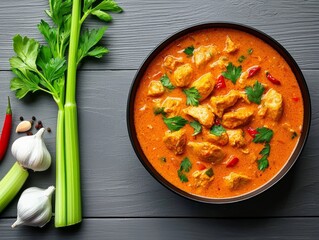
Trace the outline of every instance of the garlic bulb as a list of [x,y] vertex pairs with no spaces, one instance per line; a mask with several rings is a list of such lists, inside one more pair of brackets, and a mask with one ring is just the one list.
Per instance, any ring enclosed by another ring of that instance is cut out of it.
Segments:
[[19,163],[22,166],[26,168],[31,169],[35,171],[42,171],[46,170],[50,167],[51,163],[51,156],[47,149],[42,137],[45,130],[46,129],[42,128],[34,135],[21,137],[13,142],[11,150],[13,155]]
[[15,228],[16,226],[23,225],[38,227],[42,227],[49,222],[52,216],[52,212],[51,197],[55,189],[54,185],[46,189],[36,188],[38,187],[32,187],[27,189],[22,193],[18,202],[17,209],[17,220],[13,223],[12,228]]

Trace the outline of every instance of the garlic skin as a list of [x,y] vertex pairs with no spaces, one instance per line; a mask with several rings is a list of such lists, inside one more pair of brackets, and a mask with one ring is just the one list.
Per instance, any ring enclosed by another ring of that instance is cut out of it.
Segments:
[[22,193],[18,202],[17,209],[17,220],[13,223],[11,227],[14,228],[17,226],[22,225],[38,227],[42,227],[49,222],[52,216],[52,211],[51,198],[55,188],[54,186],[51,186],[46,189],[36,188],[38,187],[32,187],[27,189]]
[[12,154],[19,163],[19,164],[25,168],[30,169],[34,171],[45,171],[50,167],[51,163],[51,156],[47,149],[47,148],[43,140],[43,134],[46,128],[42,128],[34,135],[21,137],[13,142],[11,150]]

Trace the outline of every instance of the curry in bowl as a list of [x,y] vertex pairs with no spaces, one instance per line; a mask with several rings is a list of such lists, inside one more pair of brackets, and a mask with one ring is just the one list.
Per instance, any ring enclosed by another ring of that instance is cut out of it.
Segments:
[[278,52],[263,40],[247,32],[230,28],[213,27],[190,32],[174,40],[150,59],[142,74],[135,92],[133,109],[134,128],[140,148],[152,168],[171,185],[189,194],[205,198],[220,199],[236,197],[254,191],[272,180],[286,165],[300,140],[304,124],[304,101],[299,83],[290,66]]

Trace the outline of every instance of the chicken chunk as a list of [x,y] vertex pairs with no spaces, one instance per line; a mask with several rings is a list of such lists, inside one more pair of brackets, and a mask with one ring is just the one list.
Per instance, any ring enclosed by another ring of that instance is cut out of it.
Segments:
[[228,144],[229,140],[229,137],[227,133],[225,132],[224,132],[219,136],[209,133],[206,136],[207,141],[212,143],[215,144],[223,146],[227,144]]
[[249,101],[246,94],[243,92],[236,90],[230,90],[228,94],[219,96],[215,96],[211,97],[210,102],[212,107],[213,113],[217,115],[218,117],[222,117],[223,114],[226,109],[234,105],[235,105],[238,100],[238,99],[242,99],[248,103],[249,103]]
[[179,155],[184,153],[187,140],[187,137],[184,129],[181,129],[181,130],[173,132],[167,131],[164,136],[163,139],[164,142],[167,148],[173,151],[175,155]]
[[160,81],[153,81],[155,80],[151,81],[148,87],[148,91],[147,95],[149,96],[156,97],[161,96],[164,92],[165,91],[164,87]]
[[212,74],[210,72],[203,75],[198,79],[191,84],[191,87],[195,87],[198,91],[200,95],[201,96],[200,101],[202,101],[208,97],[209,95],[213,90],[216,82]]
[[177,58],[171,55],[169,55],[165,57],[163,63],[163,67],[170,70],[175,70],[176,66],[178,63],[182,63],[182,58]]
[[232,53],[238,50],[238,46],[234,43],[228,35],[227,35],[225,43],[225,46],[224,51],[228,53]]
[[229,61],[227,57],[223,56],[222,56],[220,57],[219,58],[219,59],[211,64],[210,65],[211,68],[213,68],[217,66],[221,67],[219,68],[224,68],[228,65]]
[[247,176],[242,174],[234,173],[236,172],[231,172],[230,174],[224,177],[224,182],[225,180],[226,185],[229,189],[233,190],[238,188],[244,184],[248,183],[248,182],[252,179]]
[[260,107],[259,108],[258,115],[263,117],[267,117],[275,121],[278,121],[282,115],[283,109],[283,102],[282,95],[273,89],[270,89],[262,98]]
[[199,160],[208,162],[217,163],[221,161],[225,156],[225,154],[223,150],[219,147],[211,143],[207,142],[188,142],[187,146],[191,149],[194,154],[197,155]]
[[213,125],[214,121],[214,115],[211,109],[206,105],[201,105],[197,106],[190,106],[184,109],[183,110],[184,113],[189,115],[195,119],[199,121],[198,122],[206,127],[210,128]]
[[197,48],[193,51],[194,61],[196,66],[199,67],[204,64],[211,60],[218,52],[217,47],[214,45],[210,45],[206,46],[201,46]]
[[222,125],[227,128],[233,129],[247,124],[251,119],[254,113],[255,112],[251,109],[247,108],[242,107],[244,108],[240,108],[235,111],[224,114],[222,118]]
[[178,67],[177,68],[174,72],[173,75],[173,79],[172,77],[171,81],[174,86],[180,87],[184,87],[190,84],[191,81],[193,77],[193,69],[191,65],[187,63]]
[[180,98],[172,97],[168,97],[162,102],[161,107],[164,108],[164,112],[167,113],[167,117],[173,117],[179,115],[180,115],[182,109],[181,102],[182,104],[182,99]]
[[246,145],[244,135],[244,133],[242,129],[236,129],[232,130],[227,130],[227,133],[229,138],[229,142],[231,146],[239,147],[244,147]]
[[208,168],[201,170],[197,170],[193,172],[192,176],[195,178],[195,182],[194,186],[197,187],[204,187],[214,179],[213,171],[212,168],[206,169]]

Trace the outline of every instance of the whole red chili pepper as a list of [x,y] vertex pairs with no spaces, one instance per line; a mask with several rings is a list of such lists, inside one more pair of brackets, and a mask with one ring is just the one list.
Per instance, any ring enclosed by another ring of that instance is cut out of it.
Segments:
[[255,75],[260,71],[261,67],[257,65],[252,67],[251,67],[247,70],[248,72],[248,77],[246,78],[249,78]]
[[216,82],[215,88],[218,89],[225,88],[226,86],[225,79],[223,75],[220,75],[217,79],[217,84]]
[[266,76],[269,81],[276,85],[281,85],[281,82],[277,79],[272,76],[269,72],[266,72]]
[[0,141],[0,161],[3,159],[7,150],[11,134],[12,122],[12,112],[10,103],[10,99],[8,96],[8,105],[6,111],[6,115],[3,126]]

